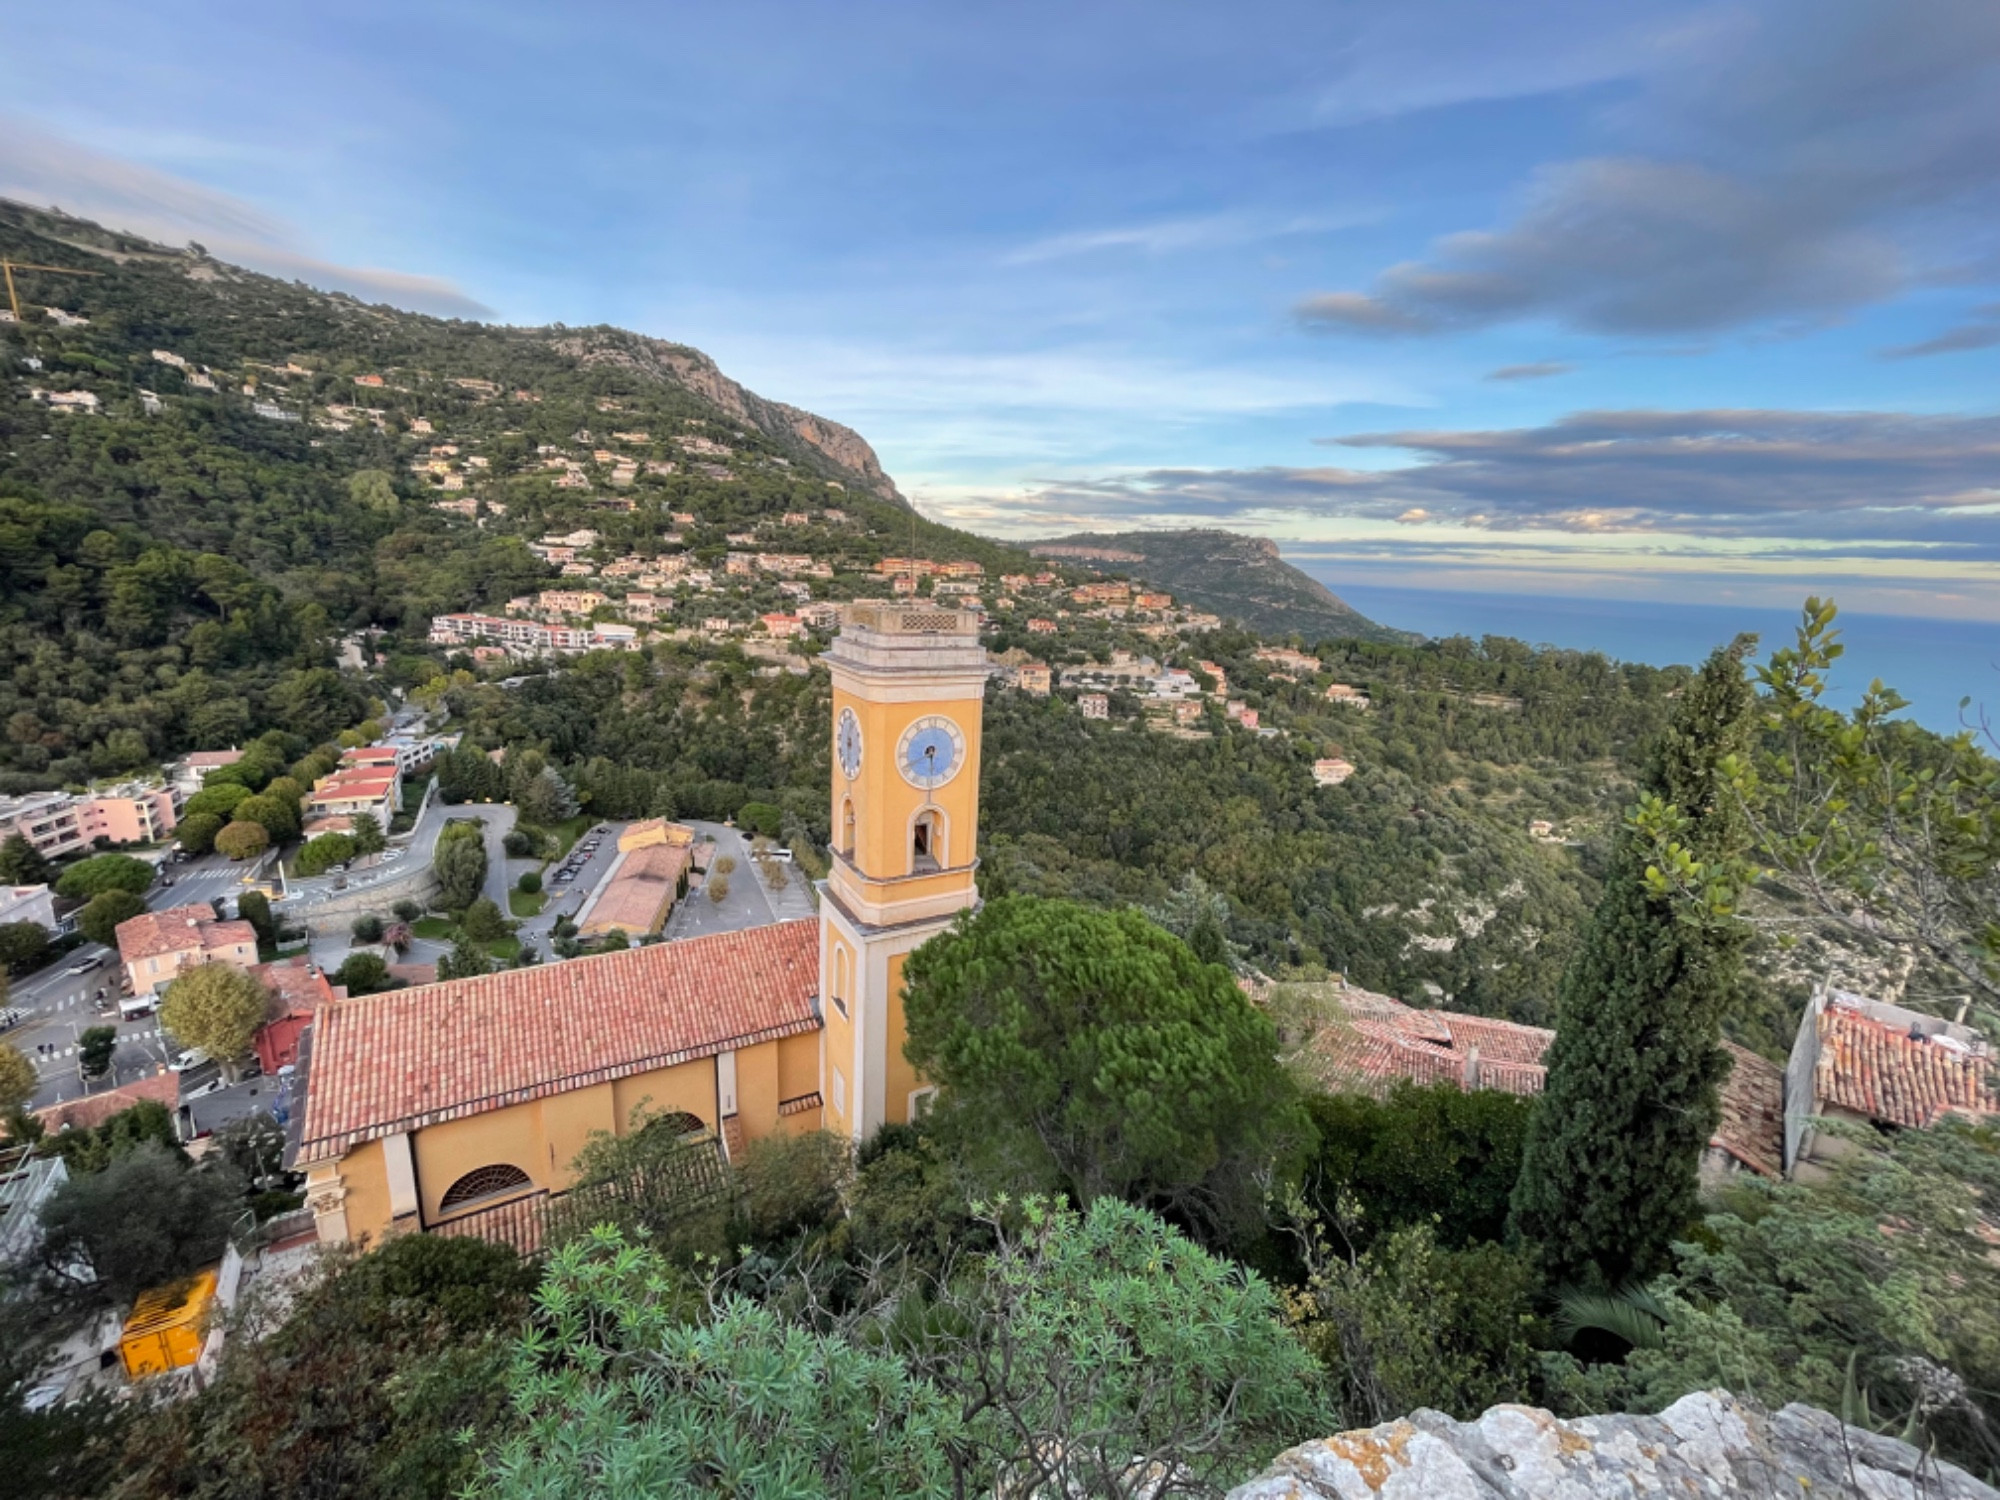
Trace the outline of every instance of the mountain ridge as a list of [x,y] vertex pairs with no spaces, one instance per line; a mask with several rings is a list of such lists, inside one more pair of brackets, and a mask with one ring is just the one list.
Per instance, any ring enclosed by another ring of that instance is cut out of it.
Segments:
[[1275,541],[1216,528],[1191,528],[1180,530],[1078,533],[1025,544],[1037,556],[1076,562],[1137,577],[1211,613],[1234,619],[1259,634],[1300,636],[1308,644],[1327,639],[1355,639],[1393,644],[1419,642],[1422,636],[1373,621],[1310,576],[1284,560]]

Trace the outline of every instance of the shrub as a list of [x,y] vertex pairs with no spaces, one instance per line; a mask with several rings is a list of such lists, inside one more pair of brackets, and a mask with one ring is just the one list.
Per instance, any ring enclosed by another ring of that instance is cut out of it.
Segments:
[[727,875],[716,875],[710,877],[706,883],[707,898],[714,904],[719,904],[725,900],[729,893],[729,880]]
[[711,872],[715,875],[726,877],[735,871],[737,863],[733,856],[723,855],[716,859],[711,866]]
[[399,920],[406,923],[415,922],[423,916],[423,906],[416,901],[405,898],[392,903],[391,910]]
[[517,883],[517,887],[522,893],[531,895],[540,893],[543,883],[541,874],[536,871],[529,871],[522,874]]
[[373,944],[382,940],[385,928],[385,924],[381,916],[374,914],[365,914],[355,919],[351,926],[351,934],[359,942]]
[[490,942],[506,936],[508,931],[507,923],[497,904],[490,898],[482,896],[470,903],[463,914],[462,925],[467,936],[478,942]]

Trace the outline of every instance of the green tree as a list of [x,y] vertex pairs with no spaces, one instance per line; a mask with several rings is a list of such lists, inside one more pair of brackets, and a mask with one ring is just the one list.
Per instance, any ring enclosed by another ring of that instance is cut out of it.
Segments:
[[48,961],[53,949],[47,931],[36,922],[14,922],[0,924],[0,974],[21,975],[34,971]]
[[[1721,1018],[1737,997],[1743,935],[1739,929],[1656,889],[1647,876],[1653,850],[1645,835],[1630,826],[1621,832],[1602,898],[1565,976],[1556,1035],[1546,1056],[1547,1084],[1528,1133],[1513,1209],[1514,1230],[1537,1245],[1553,1280],[1617,1283],[1654,1273],[1695,1216],[1699,1157],[1720,1119],[1719,1086],[1730,1064],[1720,1045]],[[1747,846],[1749,830],[1732,794],[1725,762],[1742,753],[1750,735],[1753,698],[1742,663],[1753,642],[1744,638],[1713,653],[1684,695],[1648,769],[1643,791],[1680,811],[1683,846],[1701,863],[1736,860]]]
[[482,824],[475,822],[452,822],[439,834],[433,857],[433,872],[439,887],[437,902],[445,910],[462,911],[477,898],[486,878],[487,860]]
[[1359,1222],[1342,1228],[1364,1250],[1379,1233],[1420,1224],[1433,1225],[1439,1243],[1451,1249],[1503,1238],[1534,1101],[1493,1089],[1467,1091],[1452,1083],[1426,1087],[1402,1082],[1383,1100],[1359,1094],[1310,1094],[1304,1102],[1319,1139],[1309,1178],[1313,1208],[1330,1217],[1344,1193],[1362,1210]]
[[348,492],[354,502],[366,509],[386,514],[394,514],[399,508],[399,500],[395,492],[391,475],[379,469],[358,470],[348,478]]
[[33,1096],[39,1086],[39,1076],[32,1062],[16,1047],[7,1043],[0,1043],[0,1115],[23,1107]]
[[334,832],[317,836],[303,845],[294,860],[295,871],[302,876],[317,876],[337,864],[343,864],[355,857],[358,842],[349,834]]
[[176,828],[177,839],[183,850],[192,855],[204,855],[213,851],[215,838],[226,824],[224,814],[203,812],[182,818]]
[[247,890],[238,899],[238,918],[251,924],[257,935],[260,948],[274,948],[277,939],[276,924],[268,896],[263,891]]
[[254,1035],[266,1019],[271,997],[256,977],[227,963],[209,962],[183,971],[167,988],[161,1010],[161,1025],[183,1044],[204,1050],[233,1078],[241,1058],[249,1049]]
[[20,832],[14,832],[0,843],[0,883],[11,885],[47,884],[53,877],[53,867]]
[[905,1282],[810,1327],[788,1322],[776,1309],[808,1302],[808,1281],[778,1286],[762,1307],[723,1287],[703,1295],[646,1249],[609,1226],[565,1246],[552,1258],[534,1329],[524,1338],[509,1384],[526,1424],[493,1454],[484,1493],[500,1497],[582,1492],[612,1473],[635,1493],[674,1495],[1139,1494],[1162,1471],[1191,1493],[1217,1490],[1331,1421],[1311,1358],[1283,1328],[1271,1290],[1137,1209],[1106,1199],[1081,1216],[1030,1201],[1016,1220],[991,1220],[992,1250],[968,1276],[925,1288]]
[[378,819],[372,813],[360,812],[353,815],[351,821],[351,831],[357,852],[363,855],[378,853],[386,848],[386,836]]
[[234,861],[252,858],[264,852],[271,843],[270,833],[263,825],[254,821],[240,820],[229,823],[215,836],[214,847],[217,852]]
[[558,823],[574,815],[577,810],[577,802],[573,791],[553,766],[544,766],[536,775],[527,780],[516,799],[519,815],[525,822],[546,827]]
[[452,950],[440,958],[437,967],[439,981],[480,977],[493,971],[493,960],[485,949],[462,933],[454,940]]
[[1062,902],[1008,896],[989,903],[914,953],[907,964],[908,1058],[943,1089],[941,1123],[1003,1175],[1061,1189],[1086,1207],[1105,1195],[1159,1206],[1234,1235],[1262,1218],[1257,1180],[1281,1156],[1304,1145],[1309,1132],[1294,1089],[1276,1061],[1276,1034],[1220,965],[1204,964],[1179,940],[1132,911],[1101,912]]
[[379,914],[368,913],[356,918],[350,925],[351,936],[358,942],[372,944],[382,941],[385,930],[385,922]]
[[517,889],[524,894],[532,895],[541,893],[543,883],[541,873],[531,870],[523,873],[517,881]]
[[753,801],[744,804],[737,812],[736,820],[740,828],[759,836],[773,839],[779,836],[782,825],[782,809],[770,803]]
[[192,1169],[154,1142],[145,1142],[98,1171],[75,1177],[54,1192],[42,1211],[44,1264],[58,1275],[71,1275],[73,1266],[86,1266],[106,1295],[122,1301],[196,1271],[220,1257],[232,1222],[240,1209],[241,1182],[227,1169]]
[[489,898],[482,896],[470,903],[462,915],[461,924],[466,935],[478,942],[491,942],[506,936],[508,931],[507,922],[498,905]]
[[438,793],[442,800],[449,804],[496,799],[505,793],[506,779],[502,770],[466,739],[439,760],[437,771]]
[[143,899],[123,889],[114,888],[105,891],[90,900],[78,917],[79,930],[89,941],[109,947],[116,947],[116,929],[118,925],[144,912],[147,908]]
[[2000,1132],[1949,1121],[1931,1129],[1881,1134],[1852,1126],[1851,1150],[1822,1185],[1735,1178],[1696,1233],[1675,1246],[1675,1265],[1654,1283],[1660,1333],[1616,1363],[1575,1371],[1569,1399],[1589,1410],[1658,1409],[1689,1390],[1718,1385],[1753,1391],[1772,1408],[1796,1401],[1843,1413],[1850,1421],[1878,1427],[1977,1471],[2000,1465],[2000,1266],[1992,1256],[1991,1225],[2000,1200]]
[[350,953],[330,977],[334,983],[345,987],[352,997],[384,992],[396,987],[396,982],[383,958],[375,953]]
[[151,887],[157,873],[154,866],[145,861],[123,854],[100,854],[86,858],[66,868],[56,883],[57,894],[74,898],[88,898],[109,890],[124,891],[141,896]]
[[203,815],[212,815],[225,819],[229,818],[238,806],[252,795],[252,789],[238,780],[220,780],[212,777],[183,805],[182,818]]
[[268,791],[246,799],[234,809],[232,827],[242,823],[254,823],[264,828],[271,844],[281,844],[298,834],[300,826],[300,814],[296,801]]
[[110,1071],[118,1041],[117,1028],[110,1026],[93,1026],[82,1031],[78,1038],[78,1054],[80,1070],[86,1078],[101,1078]]
[[49,1143],[64,1160],[72,1175],[99,1172],[149,1142],[179,1159],[187,1159],[179,1141],[172,1112],[159,1100],[146,1100],[114,1114],[94,1128],[68,1129],[56,1134]]

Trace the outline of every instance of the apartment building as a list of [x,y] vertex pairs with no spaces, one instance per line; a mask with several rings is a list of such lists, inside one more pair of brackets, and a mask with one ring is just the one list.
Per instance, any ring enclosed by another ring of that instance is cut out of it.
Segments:
[[58,858],[88,852],[101,840],[109,844],[154,843],[168,837],[177,825],[182,796],[177,784],[154,786],[131,784],[83,797],[58,792],[38,793],[0,799],[0,842],[19,832],[43,857]]

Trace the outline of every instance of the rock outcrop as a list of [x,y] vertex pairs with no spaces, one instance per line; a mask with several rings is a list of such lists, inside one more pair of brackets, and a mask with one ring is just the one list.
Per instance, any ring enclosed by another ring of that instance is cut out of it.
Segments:
[[1718,1500],[1849,1500],[2000,1500],[2000,1492],[1902,1442],[1846,1425],[1824,1412],[1795,1403],[1773,1415],[1722,1390],[1690,1394],[1656,1416],[1613,1415],[1561,1420],[1541,1409],[1510,1405],[1494,1407],[1472,1422],[1459,1422],[1429,1409],[1384,1425],[1301,1445],[1280,1454],[1266,1474],[1232,1491],[1228,1500],[1586,1500],[1714,1497]]
[[831,462],[853,483],[884,500],[907,504],[866,440],[846,426],[787,404],[758,396],[722,372],[709,356],[690,347],[616,329],[595,328],[551,338],[550,347],[584,367],[612,365],[683,387],[732,418],[758,428],[768,436],[795,441]]

